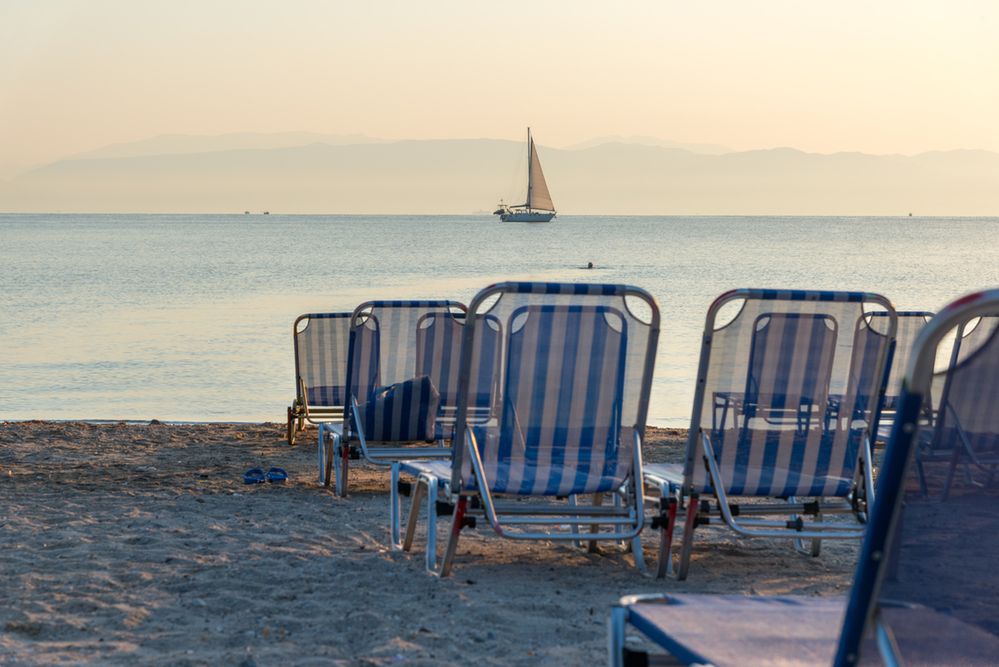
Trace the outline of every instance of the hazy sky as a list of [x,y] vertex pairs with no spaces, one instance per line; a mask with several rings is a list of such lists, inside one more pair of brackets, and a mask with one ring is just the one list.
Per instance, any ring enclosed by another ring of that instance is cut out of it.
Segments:
[[768,1],[732,0],[602,2],[334,1],[145,1],[0,0],[0,174],[112,143],[167,133],[267,132],[301,130],[395,138],[489,137],[519,139],[528,123],[534,127],[540,143],[560,147],[602,135],[646,135],[679,141],[717,143],[736,149],[788,146],[819,152],[914,153],[934,149],[979,148],[999,151],[999,4],[993,0]]

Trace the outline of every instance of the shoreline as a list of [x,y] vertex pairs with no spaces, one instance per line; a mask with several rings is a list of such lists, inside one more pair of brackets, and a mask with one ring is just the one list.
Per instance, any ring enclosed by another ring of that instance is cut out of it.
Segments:
[[[728,532],[706,530],[698,534],[688,581],[644,579],[633,567],[631,556],[604,545],[595,555],[563,544],[503,541],[486,528],[463,532],[452,578],[438,580],[424,571],[421,533],[411,554],[391,551],[388,536],[388,471],[363,464],[352,468],[352,494],[343,500],[318,484],[313,429],[293,448],[283,441],[284,424],[188,425],[32,421],[0,423],[0,549],[4,553],[7,584],[0,593],[0,663],[99,662],[103,664],[229,665],[302,664],[374,665],[600,663],[606,660],[606,620],[611,606],[623,595],[641,593],[842,594],[850,587],[857,545],[827,542],[819,559],[796,554],[787,540],[737,540]],[[685,429],[649,428],[644,454],[649,461],[682,461]],[[287,484],[243,485],[242,473],[251,467],[282,467],[290,474]],[[649,529],[643,533],[648,560],[657,535]]]

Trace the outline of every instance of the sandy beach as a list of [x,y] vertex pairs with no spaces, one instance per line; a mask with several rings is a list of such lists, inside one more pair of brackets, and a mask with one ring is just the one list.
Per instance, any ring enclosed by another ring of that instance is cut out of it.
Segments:
[[[313,430],[293,449],[283,441],[283,425],[195,425],[22,422],[0,424],[0,550],[4,584],[0,591],[0,664],[282,665],[601,664],[606,658],[606,619],[611,605],[624,593],[695,592],[828,595],[845,593],[852,576],[856,544],[829,542],[818,559],[796,554],[786,540],[737,541],[728,533],[704,531],[696,548],[688,581],[644,579],[633,567],[631,557],[608,546],[596,555],[555,543],[527,544],[498,539],[488,528],[464,532],[453,576],[442,581],[424,573],[422,551],[399,553],[388,548],[388,472],[361,465],[352,469],[352,495],[343,500],[317,483]],[[675,462],[683,455],[683,430],[650,430],[646,459]],[[287,469],[288,483],[244,486],[241,474],[251,467]],[[650,551],[654,532],[646,532]]]

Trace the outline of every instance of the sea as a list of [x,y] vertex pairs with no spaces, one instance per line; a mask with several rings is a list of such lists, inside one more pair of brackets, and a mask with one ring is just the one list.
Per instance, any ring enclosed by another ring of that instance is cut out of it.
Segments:
[[892,217],[673,217],[559,216],[552,224],[505,224],[490,216],[0,214],[0,419],[151,420],[197,422],[281,422],[295,392],[291,325],[299,313],[348,311],[368,299],[449,298],[468,302],[481,287],[504,280],[630,283],[650,291],[658,302],[663,319],[648,422],[662,426],[687,426],[690,416],[699,343],[707,307],[718,294],[737,287],[862,290],[885,294],[899,310],[934,310],[970,290],[999,286],[999,218]]

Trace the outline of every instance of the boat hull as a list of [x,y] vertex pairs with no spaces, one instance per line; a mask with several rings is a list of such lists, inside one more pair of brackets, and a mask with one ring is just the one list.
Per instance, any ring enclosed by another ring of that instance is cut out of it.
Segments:
[[550,222],[556,216],[555,212],[528,212],[509,212],[500,214],[500,220],[503,222],[515,222],[538,223]]

